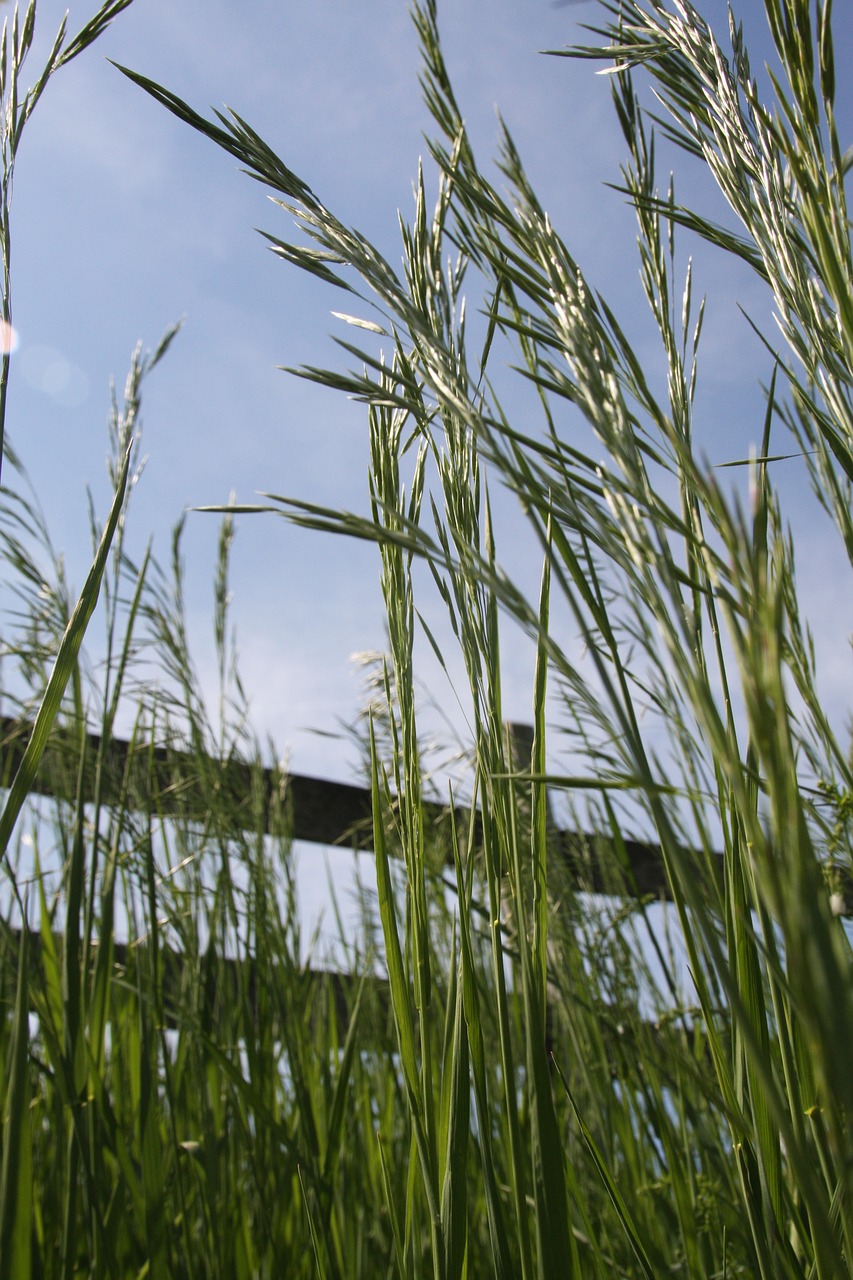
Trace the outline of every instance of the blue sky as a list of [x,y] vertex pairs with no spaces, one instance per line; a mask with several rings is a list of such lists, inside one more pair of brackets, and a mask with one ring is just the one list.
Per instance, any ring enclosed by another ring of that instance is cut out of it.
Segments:
[[[278,365],[335,363],[335,293],[274,260],[253,227],[288,233],[286,220],[230,159],[176,121],[107,63],[111,57],[172,89],[198,109],[227,104],[241,113],[342,218],[374,238],[391,262],[399,261],[396,210],[408,213],[427,117],[419,97],[415,32],[400,0],[252,0],[240,7],[217,0],[137,0],[100,42],[52,80],[26,131],[16,174],[13,214],[13,311],[19,342],[13,361],[8,429],[31,474],[77,583],[82,582],[89,546],[85,486],[89,483],[106,511],[105,452],[109,378],[121,384],[136,341],[152,347],[170,324],[183,317],[184,330],[146,388],[143,417],[147,467],[133,502],[132,535],[140,549],[152,535],[156,554],[167,560],[171,527],[185,508],[268,490],[354,508],[365,505],[366,434],[362,409],[278,371]],[[493,150],[499,104],[543,203],[590,279],[645,342],[632,214],[605,182],[616,181],[623,152],[606,80],[589,64],[545,58],[537,52],[583,38],[577,22],[596,19],[594,4],[557,9],[544,0],[446,0],[439,10],[448,61],[477,150],[484,160]],[[255,727],[289,753],[294,771],[348,779],[354,768],[353,750],[316,735],[355,715],[360,689],[349,655],[383,645],[377,562],[369,548],[291,529],[280,520],[241,519],[233,559],[234,618]],[[735,304],[740,301],[763,321],[769,316],[760,288],[735,265],[699,253],[697,289],[710,294],[704,345],[701,430],[713,461],[742,456],[760,435],[763,409],[759,383],[770,371]],[[819,525],[803,500],[802,571],[824,650],[827,696],[848,706],[850,611],[839,607]],[[185,542],[190,605],[201,669],[212,673],[209,627],[216,521],[200,514],[190,516]],[[507,715],[528,719],[527,662],[520,646],[507,663]],[[66,6],[39,0],[39,36],[28,67],[31,79]],[[69,22],[79,26],[96,6],[74,1]],[[760,31],[755,0],[739,6],[749,28]],[[853,31],[846,9],[838,26],[841,50]],[[706,0],[703,10],[725,22],[725,5]],[[794,468],[780,482],[795,487],[803,478]]]

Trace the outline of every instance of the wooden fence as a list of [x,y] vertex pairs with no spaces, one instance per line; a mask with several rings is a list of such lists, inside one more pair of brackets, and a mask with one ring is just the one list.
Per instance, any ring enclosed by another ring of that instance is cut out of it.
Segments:
[[[46,750],[39,772],[36,793],[71,801],[77,794],[90,801],[97,790],[102,805],[120,803],[168,817],[203,820],[211,779],[237,829],[257,829],[259,813],[265,831],[269,832],[285,803],[288,830],[294,839],[320,846],[337,846],[354,850],[372,850],[373,826],[371,795],[369,789],[298,774],[281,775],[278,770],[260,770],[240,760],[207,761],[210,773],[200,786],[198,756],[113,738],[103,753],[97,735],[88,734],[82,773],[69,776],[66,751],[58,741]],[[613,893],[613,848],[606,839],[554,828],[551,832],[551,856],[562,860],[577,885],[587,891]],[[625,841],[620,858],[624,879],[619,891],[632,896],[670,900],[671,894],[659,847],[641,842]],[[32,726],[27,723],[0,716],[0,786],[8,786],[22,758]],[[218,961],[216,981],[235,991],[252,991],[251,961]],[[345,974],[319,975],[335,984],[342,1017],[351,1003],[353,979]],[[164,985],[178,980],[182,957],[168,952],[163,965]],[[853,876],[846,874],[839,881],[846,915],[853,915]],[[436,803],[426,805],[428,819],[438,827],[448,821],[449,809]],[[128,948],[118,943],[114,949],[115,964],[121,968],[128,963]],[[528,729],[518,725],[514,730],[522,761]],[[454,812],[462,830],[466,828],[471,814],[461,807]],[[6,955],[16,946],[16,938],[6,933]],[[41,942],[33,932],[33,947],[37,951]],[[715,854],[722,878],[722,857]],[[476,814],[473,839],[477,840]]]
[[[259,770],[242,760],[208,761],[211,773],[200,787],[197,756],[174,750],[112,738],[102,758],[98,735],[88,734],[82,783],[83,798],[89,802],[99,786],[101,804],[127,803],[172,817],[204,819],[206,792],[211,776],[233,815],[235,831],[255,824],[260,783],[263,827],[269,833],[271,816],[277,811],[283,779],[278,770]],[[294,839],[320,845],[333,845],[364,851],[373,851],[373,824],[371,794],[367,788],[290,773],[285,778],[289,825]],[[585,889],[606,894],[612,887],[610,843],[601,837],[555,829],[551,832],[554,854],[583,877]],[[654,845],[628,840],[624,844],[627,891],[640,898],[650,895],[667,899],[671,896],[659,847]],[[77,775],[68,775],[67,753],[60,745],[48,746],[40,767],[36,793],[73,801],[78,783]],[[24,722],[0,716],[0,786],[8,786],[22,758],[32,726]],[[447,806],[426,802],[427,817],[437,825],[447,821]],[[469,812],[461,807],[455,810],[456,819],[467,824]],[[510,726],[523,742],[526,726]],[[96,763],[102,761],[96,780]]]

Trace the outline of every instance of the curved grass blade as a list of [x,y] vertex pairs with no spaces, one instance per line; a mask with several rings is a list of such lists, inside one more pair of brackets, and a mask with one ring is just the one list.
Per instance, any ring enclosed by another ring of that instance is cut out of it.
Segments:
[[650,1280],[654,1280],[659,1273],[653,1266],[626,1204],[598,1148],[588,1127],[583,1120],[574,1097],[566,1079],[555,1059],[554,1064],[572,1107],[585,1143],[603,1184],[624,1229],[642,1272]]
[[50,732],[59,712],[66,687],[76,665],[83,638],[96,606],[109,551],[117,528],[125,496],[131,452],[128,448],[122,463],[110,512],[91,568],[60,645],[52,672],[36,716],[31,737],[12,783],[0,820],[0,857],[4,856],[13,830],[23,804],[32,789]]

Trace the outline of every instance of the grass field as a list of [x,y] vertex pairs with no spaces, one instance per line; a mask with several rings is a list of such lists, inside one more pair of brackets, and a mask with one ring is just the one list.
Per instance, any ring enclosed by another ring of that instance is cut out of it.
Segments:
[[[840,874],[850,872],[851,751],[821,700],[808,619],[801,610],[788,517],[772,480],[775,455],[799,452],[841,552],[853,556],[853,270],[844,183],[851,162],[836,133],[831,3],[764,0],[780,70],[766,101],[754,81],[738,26],[719,32],[687,4],[598,0],[598,46],[573,52],[609,67],[626,153],[621,182],[636,208],[640,273],[659,340],[655,367],[636,353],[537,200],[509,134],[503,133],[496,184],[474,155],[443,59],[434,3],[414,6],[434,134],[410,219],[401,216],[402,272],[334,214],[237,115],[205,120],[169,90],[127,74],[271,189],[300,230],[294,243],[269,234],[280,258],[348,289],[348,368],[298,372],[364,402],[370,448],[369,517],[271,495],[252,509],[376,545],[389,637],[366,734],[373,796],[377,907],[391,1007],[378,998],[368,918],[343,1019],[332,982],[312,979],[304,964],[284,782],[275,833],[264,836],[260,785],[236,819],[217,761],[263,757],[249,727],[228,622],[228,558],[236,507],[223,515],[211,624],[219,658],[219,698],[200,688],[186,632],[179,524],[171,564],[133,563],[125,548],[142,388],[167,346],[135,357],[109,440],[116,499],[79,604],[72,599],[35,499],[7,450],[0,539],[20,608],[5,631],[6,708],[37,717],[31,743],[0,818],[4,850],[0,1075],[3,1090],[0,1271],[16,1276],[631,1277],[843,1277],[853,1255],[853,969]],[[744,262],[770,288],[778,325],[766,338],[766,404],[744,502],[703,459],[693,414],[704,308],[674,244],[696,236]],[[424,634],[448,669],[452,658],[421,608],[419,565],[427,565],[463,665],[476,825],[448,822],[440,837],[426,818],[415,637]],[[135,740],[192,752],[203,813],[169,818],[127,786],[118,804],[82,798],[84,770],[101,779],[119,706],[136,705]],[[596,908],[553,856],[545,789],[565,789],[578,827],[607,837],[618,912]],[[632,898],[622,847],[640,824],[660,846],[693,986],[686,994],[647,901]],[[501,645],[508,624],[521,626],[535,646],[530,767],[521,767],[503,722]],[[654,172],[654,129],[707,168],[736,218],[736,232],[683,205]],[[489,497],[501,486],[517,495],[542,552],[538,590],[525,592],[501,570],[501,529]],[[513,423],[492,375],[491,351],[507,346],[539,405],[539,423]],[[30,796],[49,734],[67,751],[68,800],[35,803]],[[2,58],[11,120],[37,105],[15,86],[29,15]],[[254,982],[224,998],[217,975],[231,956],[253,957]],[[104,657],[94,669],[79,662],[80,643],[99,595]],[[5,243],[17,127],[6,131],[0,213]],[[111,3],[67,52],[81,52],[126,4]],[[464,298],[484,312],[483,339],[468,341]],[[657,122],[642,108],[633,75],[657,88]],[[570,777],[548,772],[556,750],[578,763]],[[451,859],[456,890],[448,897],[439,873]],[[166,982],[167,951],[186,961]],[[87,725],[102,741],[88,762]]]

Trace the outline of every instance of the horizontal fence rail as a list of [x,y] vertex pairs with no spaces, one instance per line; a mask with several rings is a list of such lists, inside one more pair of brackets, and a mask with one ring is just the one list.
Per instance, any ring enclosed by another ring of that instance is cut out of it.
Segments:
[[[279,830],[285,813],[288,833],[296,840],[363,851],[373,850],[373,819],[371,793],[368,788],[255,766],[240,759],[207,760],[208,776],[200,780],[198,756],[171,748],[113,738],[102,756],[99,736],[87,733],[82,781],[67,769],[67,752],[59,741],[45,750],[35,789],[38,794],[73,801],[79,793],[87,803],[97,797],[103,805],[122,803],[163,816],[204,821],[207,788],[213,783],[234,816],[234,830]],[[550,834],[554,853],[583,880],[583,888],[593,892],[612,893],[612,878],[605,869],[612,860],[612,845],[608,839],[554,828]],[[637,897],[672,898],[659,847],[628,839],[623,845],[626,886],[619,891]],[[0,786],[8,786],[22,758],[32,726],[27,722],[0,716]],[[459,831],[467,831],[471,812],[460,806],[452,811],[438,802],[425,802],[426,816],[437,832],[454,817]],[[475,814],[473,835],[475,845],[482,834]],[[719,873],[722,877],[722,857],[718,856]],[[525,726],[513,726],[523,736]]]
[[[87,734],[81,798],[91,802],[97,791],[101,804],[125,803],[164,816],[204,821],[205,794],[212,781],[234,815],[234,830],[280,830],[285,813],[288,833],[296,840],[363,851],[373,850],[373,819],[370,789],[254,765],[240,759],[206,760],[207,777],[199,779],[199,756],[170,748],[112,738],[96,772],[101,744],[97,734]],[[605,837],[552,828],[550,836],[553,851],[589,892],[612,893],[613,844]],[[619,850],[625,882],[618,887],[621,895],[671,900],[672,894],[659,846],[625,839]],[[81,780],[66,767],[67,754],[58,742],[45,751],[36,785],[37,794],[73,801]],[[32,726],[28,722],[0,716],[0,786],[8,786],[23,755]],[[462,806],[451,811],[439,802],[425,802],[426,815],[437,832],[453,818],[459,831],[466,831],[471,813]],[[844,915],[853,915],[853,876],[847,868],[837,868],[837,890],[844,902]],[[525,749],[526,725],[509,727]],[[476,845],[482,834],[475,814],[473,840]],[[718,876],[723,877],[723,858],[715,853]]]
[[[254,765],[239,759],[218,760],[148,743],[111,739],[104,750],[97,734],[80,734],[75,770],[68,767],[70,741],[57,732],[43,755],[34,793],[70,802],[76,799],[107,806],[120,804],[161,817],[203,822],[211,784],[234,819],[234,829],[286,834],[296,840],[363,851],[373,850],[373,815],[370,789]],[[659,847],[638,841],[625,841],[618,851],[623,877],[615,890],[612,873],[614,848],[607,838],[553,828],[549,832],[552,854],[563,862],[578,888],[586,891],[668,901],[672,895]],[[215,986],[218,999],[251,998],[255,983],[252,961],[216,957],[203,972],[204,981]],[[0,716],[0,786],[8,787],[24,754],[32,727],[28,722]],[[481,835],[477,814],[461,806],[452,811],[435,801],[425,805],[428,820],[438,835],[455,820],[458,831],[471,831],[475,848]],[[319,971],[306,974],[306,993],[313,982],[329,982],[341,1024],[345,1026],[357,983],[352,975]],[[174,1025],[168,993],[176,986],[187,957],[165,951],[162,975],[165,1024]],[[519,773],[523,773],[525,750],[529,761],[529,730],[524,726],[510,726]],[[113,942],[113,967],[121,977],[133,966],[133,944]],[[846,915],[853,915],[853,875],[841,871],[836,886]],[[6,961],[16,952],[20,940],[16,930],[4,929],[0,942]],[[387,985],[381,978],[369,980],[382,1008],[389,1008]],[[0,988],[6,996],[11,971],[6,963]],[[43,944],[39,934],[33,931],[31,941],[36,955]],[[723,856],[714,854],[714,865],[722,879]]]

